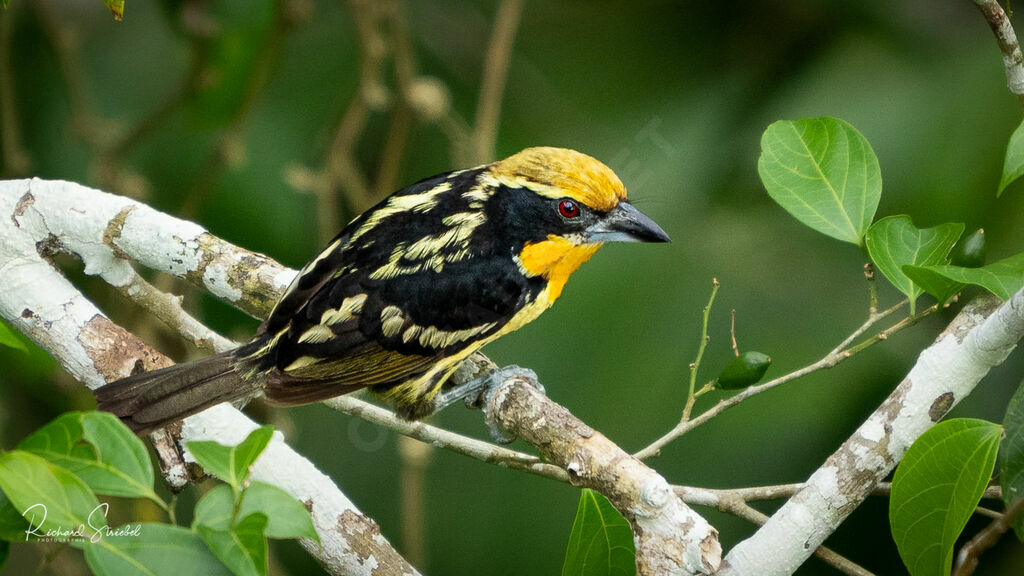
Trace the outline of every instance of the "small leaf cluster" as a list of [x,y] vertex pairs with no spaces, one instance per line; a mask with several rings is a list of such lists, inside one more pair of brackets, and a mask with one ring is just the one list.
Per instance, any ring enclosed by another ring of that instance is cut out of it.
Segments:
[[192,528],[220,560],[237,576],[265,576],[267,572],[267,538],[306,538],[318,540],[309,512],[299,501],[278,487],[249,479],[249,471],[272,437],[273,427],[265,426],[255,430],[237,446],[226,446],[209,441],[187,443],[188,450],[206,471],[226,483],[207,493],[197,504]]
[[[836,118],[824,117],[774,122],[763,133],[758,168],[761,179],[770,196],[800,222],[828,236],[866,248],[873,263],[892,284],[909,299],[912,315],[919,296],[926,292],[943,304],[968,284],[979,285],[1004,299],[1024,287],[1024,252],[986,266],[978,266],[977,256],[983,252],[983,236],[977,233],[962,239],[964,224],[948,223],[925,229],[917,228],[906,214],[873,220],[883,190],[878,160],[867,140],[849,123]],[[1024,151],[1011,156],[1009,152],[1000,190],[1024,171]],[[959,239],[962,247],[959,251],[972,257],[970,261],[952,262],[950,256]]]
[[73,412],[62,415],[23,440],[15,449],[0,453],[0,567],[6,561],[11,543],[43,539],[64,542],[82,550],[90,570],[97,575],[175,575],[184,573],[214,575],[266,575],[266,538],[317,538],[309,512],[300,502],[277,487],[248,480],[250,467],[268,444],[272,431],[269,427],[259,428],[238,446],[230,447],[211,442],[190,443],[189,449],[206,470],[227,482],[206,494],[198,503],[192,528],[156,522],[109,526],[107,520],[108,503],[101,502],[97,495],[148,499],[170,514],[174,512],[154,490],[154,470],[144,443],[114,416],[103,412]]

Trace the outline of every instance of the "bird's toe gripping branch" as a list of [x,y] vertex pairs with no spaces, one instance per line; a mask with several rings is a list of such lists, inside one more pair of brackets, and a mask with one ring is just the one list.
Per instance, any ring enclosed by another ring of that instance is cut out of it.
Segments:
[[[438,395],[435,400],[434,411],[440,410],[460,400],[464,401],[467,407],[476,408],[481,408],[489,403],[495,391],[507,380],[514,379],[524,382],[542,393],[546,393],[535,372],[529,369],[514,365],[510,365],[481,375],[473,379],[443,390]],[[488,411],[486,420],[491,438],[499,444],[508,444],[515,440],[516,436],[508,436],[499,423],[491,417]]]

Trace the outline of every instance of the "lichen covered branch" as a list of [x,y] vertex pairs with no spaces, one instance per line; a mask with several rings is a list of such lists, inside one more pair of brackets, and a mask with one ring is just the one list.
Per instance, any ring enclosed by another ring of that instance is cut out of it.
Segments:
[[914,367],[894,391],[858,429],[755,534],[732,549],[723,563],[722,576],[755,574],[760,575],[790,574],[823,542],[893,469],[913,442],[973,390],[982,377],[1005,359],[1024,334],[1024,289],[1003,303],[993,296],[980,297],[966,306],[931,346],[921,353]]
[[[229,263],[238,255],[194,225],[168,217],[129,200],[69,183],[34,180],[0,181],[0,315],[48,352],[75,378],[92,389],[131,373],[137,364],[147,370],[171,364],[170,360],[109,320],[47,260],[53,252],[67,252],[82,258],[86,273],[99,275],[115,286],[131,285],[137,276],[115,247],[158,261],[162,250],[171,246],[174,253],[192,258],[187,261],[170,259],[161,266],[182,271],[204,260],[197,254],[216,246],[203,274],[192,274],[193,278],[219,286],[227,285],[232,265],[210,270],[210,262]],[[331,574],[416,574],[381,535],[373,520],[362,514],[327,476],[277,438],[255,467],[254,478],[272,483],[301,499],[310,508],[322,545],[306,540],[303,545]],[[215,439],[221,442],[241,440],[256,425],[231,406],[224,404],[185,420],[181,440]],[[153,438],[163,459],[170,462],[177,456],[164,435]],[[188,477],[182,466],[171,465],[165,472],[174,485]],[[259,308],[259,302],[239,295],[234,300]],[[144,240],[147,225],[151,240],[137,245],[132,239]],[[250,278],[267,278],[254,272],[263,267],[256,265]]]
[[571,414],[568,410],[549,399],[533,385],[514,375],[501,383],[489,396],[484,408],[487,417],[538,448],[546,460],[566,470],[573,485],[591,488],[605,495],[616,509],[630,522],[634,535],[638,574],[709,574],[718,569],[721,552],[716,530],[681,501],[664,478]]

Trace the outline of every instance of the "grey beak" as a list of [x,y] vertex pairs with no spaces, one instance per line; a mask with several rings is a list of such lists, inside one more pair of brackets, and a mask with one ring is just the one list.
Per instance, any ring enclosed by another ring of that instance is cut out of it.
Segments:
[[660,226],[647,216],[628,203],[623,201],[598,221],[584,231],[584,236],[588,242],[671,242],[670,238]]

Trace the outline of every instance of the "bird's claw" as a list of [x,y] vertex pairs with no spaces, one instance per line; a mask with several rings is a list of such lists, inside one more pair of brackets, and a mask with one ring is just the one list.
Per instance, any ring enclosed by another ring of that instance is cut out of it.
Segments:
[[[544,394],[546,389],[540,384],[535,371],[514,365],[510,365],[440,393],[435,403],[436,411],[459,400],[463,399],[467,407],[474,408],[483,408],[488,404],[499,387],[507,380],[515,378],[533,387]],[[517,437],[507,435],[499,423],[491,417],[490,412],[485,411],[485,418],[490,435],[493,441],[499,444],[508,444],[514,441]]]

